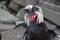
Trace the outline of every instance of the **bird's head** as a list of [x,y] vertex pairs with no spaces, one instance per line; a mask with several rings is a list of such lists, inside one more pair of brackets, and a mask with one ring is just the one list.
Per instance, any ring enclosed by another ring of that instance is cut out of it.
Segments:
[[43,22],[43,15],[41,7],[38,6],[28,5],[24,8],[24,10],[26,13],[25,18],[28,23],[27,18],[29,21],[30,24],[31,22],[34,23],[32,22],[39,23]]

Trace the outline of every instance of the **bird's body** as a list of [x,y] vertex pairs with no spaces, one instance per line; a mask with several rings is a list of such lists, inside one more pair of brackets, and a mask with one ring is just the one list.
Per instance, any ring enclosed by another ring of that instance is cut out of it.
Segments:
[[26,24],[27,24],[27,28],[25,32],[23,38],[25,35],[25,40],[50,40],[50,37],[48,29],[45,22],[44,23],[43,15],[41,7],[30,5],[29,5],[25,7],[24,10],[26,13],[25,18],[24,16],[25,20]]
[[50,40],[50,36],[47,28],[45,23],[43,22],[44,23],[37,24],[33,24],[28,27],[25,34],[26,36],[26,40]]
[[[30,5],[29,7],[28,5],[26,9],[25,7],[25,10],[27,13],[28,17],[28,18],[25,19],[29,19],[29,26],[28,26],[24,35],[26,36],[25,40],[50,40],[50,36],[48,30],[48,29],[45,22],[44,23],[42,10],[40,7],[36,6],[32,6],[32,8],[30,9]],[[30,12],[28,12],[26,11],[27,9],[28,11],[29,9]],[[33,10],[31,11],[30,11],[30,10],[31,10]],[[33,16],[33,14],[34,14],[34,15]]]

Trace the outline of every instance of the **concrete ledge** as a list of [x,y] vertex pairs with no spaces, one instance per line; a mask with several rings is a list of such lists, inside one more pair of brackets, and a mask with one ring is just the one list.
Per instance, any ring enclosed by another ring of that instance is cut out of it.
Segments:
[[60,13],[48,8],[42,6],[43,11],[44,15],[44,17],[56,24],[60,26]]
[[49,2],[40,1],[40,4],[43,10],[44,16],[46,18],[52,22],[58,25],[59,27],[60,25],[60,6],[58,6],[53,4],[47,3]]
[[40,5],[46,7],[55,11],[60,12],[60,6],[48,3],[49,2],[40,1]]
[[9,25],[5,24],[1,24],[0,22],[0,32],[1,32],[13,29],[14,27],[15,29],[15,25],[7,24]]
[[47,26],[47,27],[49,30],[53,30],[53,32],[56,28],[56,25],[52,24],[49,22],[45,20],[45,22]]
[[13,1],[11,1],[8,7],[13,10],[15,11],[19,11],[20,9],[20,5],[17,3]]
[[14,2],[23,6],[27,5],[26,4],[26,0],[13,0]]
[[3,22],[8,22],[13,23],[11,22],[16,22],[18,19],[7,11],[2,9],[0,9],[0,23]]

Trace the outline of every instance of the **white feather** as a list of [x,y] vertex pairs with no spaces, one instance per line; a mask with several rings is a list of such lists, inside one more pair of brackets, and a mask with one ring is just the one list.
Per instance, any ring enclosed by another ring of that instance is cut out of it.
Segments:
[[[37,11],[35,11],[35,13],[37,16],[37,23],[39,23],[44,22],[43,17],[43,15],[42,8],[38,6],[34,6],[39,8],[39,10]],[[28,13],[26,13],[24,17],[25,21],[29,27],[30,22],[29,24],[29,22]],[[24,8],[27,9],[32,9],[33,5],[28,5]]]
[[29,20],[27,12],[24,17],[25,23],[27,23],[27,26],[29,26]]
[[32,9],[33,5],[28,5],[23,9]]
[[37,17],[37,22],[40,23],[44,21],[43,19],[43,15],[42,8],[37,6],[35,6],[39,8],[39,10],[34,12],[36,13],[34,14],[36,14],[38,18]]

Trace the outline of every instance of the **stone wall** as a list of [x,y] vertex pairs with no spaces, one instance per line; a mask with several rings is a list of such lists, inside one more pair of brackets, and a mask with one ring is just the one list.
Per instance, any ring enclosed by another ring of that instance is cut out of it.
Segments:
[[60,26],[60,12],[59,9],[60,11],[60,6],[56,6],[56,5],[45,2],[41,1],[40,4],[43,10],[44,16],[46,18],[56,24]]

